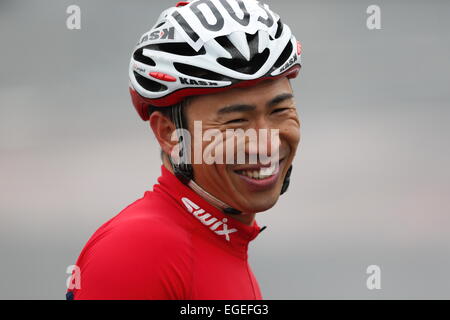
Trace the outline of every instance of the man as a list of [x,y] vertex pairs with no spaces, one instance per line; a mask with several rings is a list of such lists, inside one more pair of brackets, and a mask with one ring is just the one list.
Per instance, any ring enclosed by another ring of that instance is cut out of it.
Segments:
[[[162,174],[154,188],[98,229],[85,246],[77,262],[80,274],[75,274],[67,295],[67,299],[262,299],[260,289],[247,261],[247,247],[261,230],[255,220],[255,214],[270,209],[287,189],[292,162],[300,139],[300,126],[289,78],[297,77],[300,67],[301,48],[288,27],[266,6],[251,0],[200,0],[189,3],[183,2],[163,12],[153,28],[142,36],[133,53],[129,68],[130,90],[134,106],[143,120],[148,120],[162,151]],[[250,136],[235,134],[253,131],[259,134],[257,144]],[[240,151],[245,161],[238,161]]]

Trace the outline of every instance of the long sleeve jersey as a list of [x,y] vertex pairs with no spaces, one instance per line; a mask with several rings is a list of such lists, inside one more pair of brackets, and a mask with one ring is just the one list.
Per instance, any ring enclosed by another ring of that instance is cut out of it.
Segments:
[[[72,276],[72,284],[77,284],[74,288],[70,288],[65,296],[70,299],[262,299],[259,286],[249,265],[247,253],[249,242],[255,238],[261,230],[255,220],[251,226],[243,224],[235,219],[226,215],[177,179],[169,170],[162,166],[162,173],[152,191],[147,191],[141,199],[137,200],[99,228],[92,236],[83,249],[76,263],[80,273]],[[75,282],[75,276],[81,277]]]

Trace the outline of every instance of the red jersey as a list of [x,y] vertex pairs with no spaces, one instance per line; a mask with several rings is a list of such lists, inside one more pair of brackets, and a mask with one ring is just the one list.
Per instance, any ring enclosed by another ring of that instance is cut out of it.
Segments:
[[261,230],[255,221],[252,226],[245,225],[223,213],[182,183],[168,170],[162,165],[162,174],[152,191],[145,192],[144,196],[129,206],[98,229],[89,240],[83,249],[76,263],[80,271],[79,289],[70,289],[67,295],[69,299],[236,299],[262,299],[259,286],[248,263],[247,252],[249,242],[255,238]]

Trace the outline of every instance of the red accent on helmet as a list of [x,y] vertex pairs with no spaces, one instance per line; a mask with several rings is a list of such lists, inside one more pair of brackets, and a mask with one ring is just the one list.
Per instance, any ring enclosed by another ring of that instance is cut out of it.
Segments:
[[186,5],[190,3],[191,2],[185,1],[181,1],[177,3],[176,6],[177,7],[181,7]]
[[158,72],[152,72],[148,74],[157,79],[164,81],[171,82],[175,82],[177,79],[174,77],[164,73]]
[[270,79],[278,79],[283,77],[292,78],[297,77],[301,67],[298,63],[286,71],[278,76],[270,77],[271,76],[252,80],[242,81],[226,87],[214,88],[188,88],[179,90],[172,93],[168,96],[157,99],[150,99],[140,96],[131,86],[129,89],[133,104],[141,118],[145,121],[149,120],[149,113],[148,107],[151,105],[160,107],[171,106],[180,102],[185,98],[190,96],[211,94],[225,91],[234,88],[248,87],[253,86],[262,81]]
[[302,51],[302,46],[300,42],[300,41],[297,40],[297,55],[301,55]]

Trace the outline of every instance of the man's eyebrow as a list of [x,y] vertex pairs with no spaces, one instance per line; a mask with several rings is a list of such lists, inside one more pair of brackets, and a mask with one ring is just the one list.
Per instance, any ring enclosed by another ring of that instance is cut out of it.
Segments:
[[[252,111],[256,109],[256,105],[240,104],[235,104],[233,105],[225,106],[217,111],[218,114],[226,114],[236,112],[241,112]],[[279,104],[284,101],[290,99],[294,97],[293,94],[289,93],[282,93],[273,98],[265,104],[269,108]]]
[[269,108],[273,107],[277,105],[286,100],[291,99],[294,97],[292,93],[283,93],[278,95],[269,101],[267,102],[266,106]]
[[225,114],[235,112],[240,112],[251,111],[257,108],[253,105],[241,104],[233,104],[235,105],[230,105],[222,108],[218,110],[218,114]]

